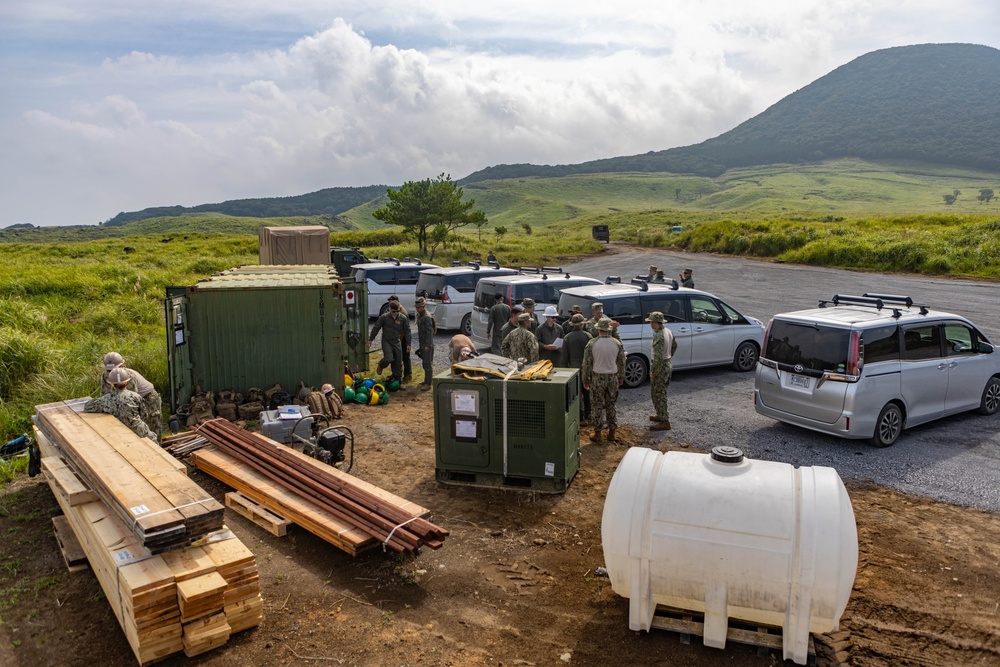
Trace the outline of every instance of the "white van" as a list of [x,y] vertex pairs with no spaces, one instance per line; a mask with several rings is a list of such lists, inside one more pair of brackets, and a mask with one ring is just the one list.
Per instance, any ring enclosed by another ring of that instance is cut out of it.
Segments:
[[641,279],[628,284],[619,283],[563,289],[558,305],[559,317],[569,317],[572,306],[579,306],[586,317],[590,317],[593,303],[602,302],[605,315],[619,323],[618,331],[626,352],[625,387],[637,387],[648,379],[653,331],[645,319],[651,312],[658,311],[664,314],[666,327],[672,332],[678,346],[672,360],[673,369],[698,368],[728,364],[741,373],[755,368],[765,331],[762,321],[744,315],[713,295],[699,290],[677,287],[676,283],[651,284]]
[[497,262],[483,267],[477,262],[472,262],[465,266],[456,266],[425,270],[421,272],[416,285],[416,295],[425,297],[427,301],[426,309],[434,318],[439,329],[453,330],[457,329],[466,336],[472,335],[471,320],[473,300],[477,285],[481,279],[518,274],[514,268],[501,268]]
[[368,312],[369,318],[380,316],[388,310],[388,297],[394,295],[398,297],[401,304],[411,317],[414,311],[415,289],[421,270],[441,268],[438,265],[423,263],[418,259],[403,258],[405,260],[391,259],[352,265],[351,278],[358,282],[367,283],[368,299]]
[[866,294],[859,296],[834,296],[831,300],[820,301],[818,308],[778,314],[770,321],[755,378],[755,411],[779,421],[846,438],[870,440],[875,446],[890,447],[905,428],[971,409],[990,416],[1000,408],[1000,356],[984,334],[963,317],[915,304],[909,296]]

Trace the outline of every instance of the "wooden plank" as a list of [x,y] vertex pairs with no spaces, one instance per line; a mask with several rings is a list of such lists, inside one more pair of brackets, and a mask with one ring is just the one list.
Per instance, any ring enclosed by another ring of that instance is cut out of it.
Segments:
[[41,469],[53,493],[59,493],[65,496],[72,506],[94,501],[98,499],[97,494],[84,483],[80,479],[76,472],[71,469],[61,457],[48,456],[41,459]]
[[182,602],[191,603],[211,597],[222,597],[228,585],[226,580],[218,572],[214,571],[197,577],[180,581],[177,585],[178,596]]
[[264,475],[240,463],[227,454],[218,450],[205,448],[192,453],[191,459],[197,468],[233,487],[262,506],[275,512],[340,549],[353,555],[378,546],[378,541],[360,529],[346,524],[309,501],[278,485]]
[[[783,629],[779,627],[754,624],[755,629],[739,626],[744,625],[739,619],[729,618],[726,640],[767,649],[783,650]],[[703,619],[703,615],[691,615],[691,612],[669,608],[658,607],[650,624],[653,628],[702,637],[704,636],[704,621],[700,620],[694,620],[694,616]],[[815,656],[814,641],[810,635],[808,653]]]
[[276,536],[281,537],[286,535],[289,521],[268,510],[238,491],[225,494],[225,503],[227,507]]
[[62,555],[69,571],[73,573],[89,569],[89,564],[86,554],[75,535],[68,521],[63,514],[52,518],[54,533]]

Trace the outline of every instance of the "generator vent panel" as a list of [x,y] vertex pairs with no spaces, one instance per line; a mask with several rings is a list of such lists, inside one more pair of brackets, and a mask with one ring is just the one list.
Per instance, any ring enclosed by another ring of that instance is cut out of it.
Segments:
[[[508,413],[508,436],[518,438],[537,438],[544,439],[546,427],[545,403],[543,401],[508,399],[507,405]],[[494,435],[503,436],[503,399],[495,399],[494,406]]]

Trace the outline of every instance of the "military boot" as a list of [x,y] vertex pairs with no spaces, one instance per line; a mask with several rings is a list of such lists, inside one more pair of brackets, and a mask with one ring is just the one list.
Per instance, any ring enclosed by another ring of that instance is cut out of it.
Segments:
[[616,427],[610,427],[608,431],[607,438],[608,442],[615,442],[616,440],[615,433],[616,435]]
[[591,437],[592,441],[596,442],[600,442],[603,440],[602,436],[601,429],[595,428]]

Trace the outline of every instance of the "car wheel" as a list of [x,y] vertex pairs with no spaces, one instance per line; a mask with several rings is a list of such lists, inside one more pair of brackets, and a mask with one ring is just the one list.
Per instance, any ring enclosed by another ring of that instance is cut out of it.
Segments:
[[379,312],[379,316],[385,315],[388,311],[389,309],[388,303],[382,305]]
[[739,372],[746,372],[751,370],[756,366],[759,354],[756,345],[748,340],[739,345],[734,355],[732,366],[733,369]]
[[984,415],[994,415],[1000,408],[1000,380],[996,377],[992,377],[987,383],[982,395],[979,412]]
[[467,336],[471,337],[472,333],[471,317],[471,313],[465,315],[461,321],[460,328],[461,333]]
[[624,387],[629,388],[637,387],[644,383],[648,377],[648,366],[646,360],[642,357],[638,355],[631,355],[626,358],[625,365],[625,370]]
[[882,410],[879,415],[877,420],[874,434],[870,441],[874,445],[878,447],[888,447],[894,444],[898,438],[902,430],[903,424],[903,419],[902,412],[897,404],[893,403],[888,403]]

